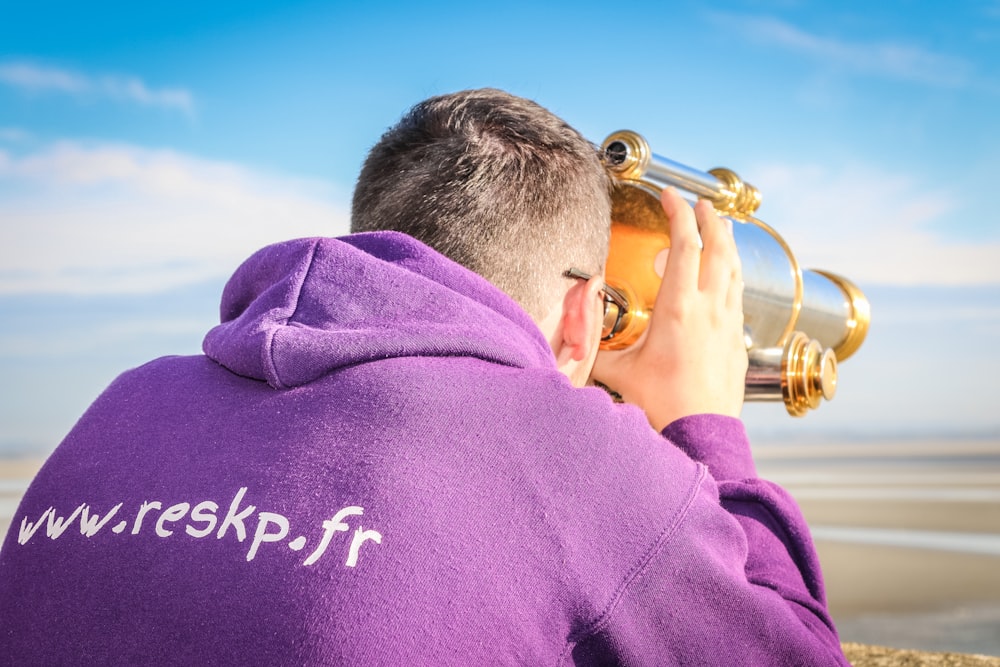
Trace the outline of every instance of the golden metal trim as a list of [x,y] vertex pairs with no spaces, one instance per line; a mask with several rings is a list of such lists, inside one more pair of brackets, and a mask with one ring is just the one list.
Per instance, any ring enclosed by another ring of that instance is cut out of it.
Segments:
[[722,167],[709,169],[708,173],[716,177],[723,185],[723,189],[714,197],[710,198],[716,209],[732,217],[743,220],[752,215],[760,206],[762,199],[760,192],[755,186],[745,182],[732,170]]
[[609,135],[605,140],[602,146],[602,155],[606,155],[611,144],[618,142],[624,143],[629,149],[621,162],[615,163],[606,162],[606,168],[614,173],[615,178],[626,180],[637,180],[644,174],[647,169],[652,156],[652,152],[647,141],[640,135],[633,131],[627,130],[620,130]]
[[847,359],[857,351],[865,340],[870,326],[871,314],[870,303],[862,291],[853,283],[840,275],[825,271],[812,269],[814,272],[825,277],[838,286],[846,295],[850,303],[852,311],[851,316],[847,322],[848,333],[844,340],[834,348],[834,352],[840,361]]
[[784,350],[782,361],[781,386],[784,403],[788,414],[795,417],[805,416],[809,410],[818,408],[823,399],[830,400],[835,396],[837,381],[837,357],[831,349],[824,350],[818,341],[801,332],[794,332]]

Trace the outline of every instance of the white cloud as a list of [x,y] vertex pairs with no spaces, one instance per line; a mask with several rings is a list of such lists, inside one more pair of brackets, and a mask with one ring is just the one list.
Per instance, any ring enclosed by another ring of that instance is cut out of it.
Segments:
[[14,143],[26,141],[31,138],[32,134],[23,129],[14,127],[0,127],[0,141]]
[[[754,184],[763,192],[763,203],[757,216],[776,229],[787,242],[803,267],[829,270],[855,281],[894,285],[951,285],[1000,284],[1000,243],[994,240],[966,241],[950,238],[934,231],[933,224],[969,214],[959,199],[943,189],[931,187],[900,175],[862,166],[845,166],[838,169],[813,165],[786,165],[754,166]],[[940,228],[961,226],[957,222]]]
[[164,317],[124,314],[101,317],[99,313],[89,322],[82,323],[70,336],[60,329],[30,332],[4,333],[2,355],[7,359],[31,357],[40,361],[58,358],[76,358],[111,348],[121,351],[140,344],[148,345],[153,342],[187,340],[196,343],[200,341],[206,330],[213,322],[190,317]]
[[212,161],[165,150],[150,150],[130,145],[87,144],[66,141],[20,157],[0,151],[0,218],[0,293],[65,292],[84,293],[153,291],[228,275],[243,258],[265,244],[296,237],[345,234],[349,226],[346,200],[325,183],[289,179],[260,173],[229,163]]
[[86,91],[90,86],[90,82],[80,75],[63,70],[42,67],[27,63],[17,62],[11,62],[0,65],[0,81],[9,85],[35,91],[49,90],[67,93],[77,93]]
[[0,83],[32,92],[54,92],[77,95],[98,95],[145,105],[177,109],[188,114],[194,113],[194,99],[189,91],[178,88],[153,89],[140,79],[133,76],[105,75],[93,77],[62,69],[41,66],[25,62],[0,63]]
[[720,12],[710,14],[710,19],[726,28],[731,34],[742,35],[756,42],[780,47],[821,60],[827,64],[846,68],[859,72],[944,87],[962,87],[973,83],[973,67],[969,61],[955,56],[937,53],[911,45],[891,42],[867,43],[853,42],[812,34],[784,21],[771,17],[742,15]]

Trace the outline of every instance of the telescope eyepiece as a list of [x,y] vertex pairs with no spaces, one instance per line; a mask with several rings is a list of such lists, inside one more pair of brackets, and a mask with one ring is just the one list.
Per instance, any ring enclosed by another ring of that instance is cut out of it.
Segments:
[[606,146],[604,153],[607,163],[611,166],[619,166],[625,163],[628,157],[629,151],[628,147],[623,141],[615,140]]

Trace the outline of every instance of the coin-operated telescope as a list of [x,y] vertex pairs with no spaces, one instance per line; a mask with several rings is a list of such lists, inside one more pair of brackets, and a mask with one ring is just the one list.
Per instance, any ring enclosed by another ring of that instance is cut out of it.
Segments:
[[852,355],[865,340],[870,320],[870,306],[864,294],[847,279],[825,271],[801,269],[790,248],[776,231],[753,216],[761,201],[760,192],[725,167],[702,172],[653,154],[645,139],[633,131],[620,131],[607,136],[602,146],[606,164],[616,181],[612,202],[611,246],[604,281],[624,294],[629,306],[620,333],[601,344],[606,349],[623,349],[633,344],[646,329],[662,276],[662,259],[670,245],[668,222],[658,199],[663,188],[670,186],[712,202],[719,214],[731,219],[744,279],[744,319],[749,361],[744,394],[747,401],[783,401],[790,416],[802,416],[836,394],[837,364]]

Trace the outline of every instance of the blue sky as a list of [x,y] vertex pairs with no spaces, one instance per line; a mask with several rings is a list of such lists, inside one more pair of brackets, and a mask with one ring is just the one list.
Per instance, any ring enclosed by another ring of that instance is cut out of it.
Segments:
[[124,3],[10,2],[0,1],[0,320],[0,451],[45,452],[52,448],[101,389],[121,370],[162,354],[197,354],[203,333],[214,323],[220,286],[239,261],[262,244],[298,236],[345,234],[350,190],[366,151],[409,105],[430,95],[469,87],[494,86],[536,99],[596,141],[623,127],[643,133],[657,153],[696,168],[729,167],[762,190],[759,217],[781,232],[804,267],[834,270],[858,283],[872,301],[873,326],[863,349],[841,366],[838,398],[802,420],[789,419],[777,405],[750,405],[744,414],[757,441],[899,436],[961,437],[999,436],[1000,232],[994,205],[1000,171],[1000,2],[815,2],[507,3],[480,7],[457,3],[219,2]]

